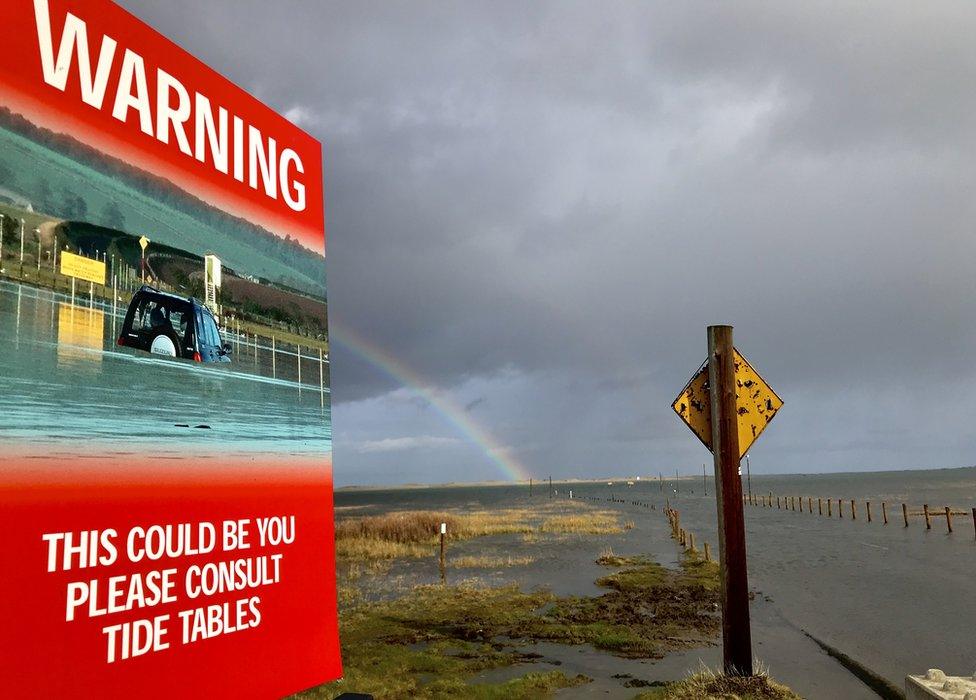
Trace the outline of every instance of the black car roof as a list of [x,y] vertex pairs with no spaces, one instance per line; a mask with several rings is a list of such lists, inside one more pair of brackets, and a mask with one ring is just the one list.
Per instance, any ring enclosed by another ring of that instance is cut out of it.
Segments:
[[210,314],[213,315],[210,309],[193,297],[187,297],[167,292],[162,291],[150,285],[142,285],[136,293],[149,293],[179,301],[191,303],[193,306],[198,307]]

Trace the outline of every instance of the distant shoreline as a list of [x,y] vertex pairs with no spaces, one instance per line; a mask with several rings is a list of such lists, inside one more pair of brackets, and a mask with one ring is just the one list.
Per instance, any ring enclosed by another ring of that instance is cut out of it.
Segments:
[[[510,481],[492,480],[475,482],[417,483],[374,485],[347,485],[334,488],[335,492],[358,492],[466,488],[510,487],[515,486],[528,487],[528,481]],[[778,478],[896,473],[903,472],[950,471],[976,468],[976,464],[964,466],[890,469],[868,469],[860,471],[783,473],[769,473],[753,474],[755,478]],[[611,482],[615,485],[625,485],[629,482],[640,483],[658,483],[657,477],[607,477],[587,479],[580,478],[562,479],[553,479],[552,485],[594,484]],[[684,474],[686,475],[664,477],[664,481],[697,481],[701,479],[701,475]],[[548,479],[539,479],[533,482],[540,489],[548,486]]]

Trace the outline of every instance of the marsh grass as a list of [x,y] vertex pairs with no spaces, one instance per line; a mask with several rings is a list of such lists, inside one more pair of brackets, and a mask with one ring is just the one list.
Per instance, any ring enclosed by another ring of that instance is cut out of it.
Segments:
[[338,561],[365,561],[378,559],[415,558],[432,556],[438,542],[441,522],[447,525],[447,537],[453,541],[497,534],[530,532],[532,528],[525,520],[526,511],[509,509],[494,512],[480,511],[464,514],[430,511],[405,511],[340,519],[337,523],[335,532],[336,554]]
[[622,532],[624,528],[620,524],[618,516],[614,513],[603,511],[594,511],[565,515],[555,515],[544,519],[539,528],[540,533],[564,534],[569,533],[592,534],[617,534]]
[[638,695],[639,700],[800,700],[800,696],[794,693],[790,689],[771,680],[765,672],[749,677],[732,677],[721,675],[703,666],[701,670],[683,680],[667,684],[663,687]]
[[478,556],[462,556],[448,559],[448,567],[451,569],[497,569],[513,567],[528,566],[534,562],[536,558],[529,556],[499,556],[482,555]]
[[648,562],[647,558],[643,556],[619,556],[614,553],[612,547],[607,547],[596,560],[597,564],[610,567],[620,567],[641,565]]
[[683,585],[699,585],[711,591],[719,590],[719,566],[717,562],[713,561],[706,562],[699,553],[686,551],[681,562],[682,571],[680,580]]
[[344,692],[368,692],[379,698],[529,698],[545,697],[555,690],[588,682],[584,676],[568,677],[560,672],[532,673],[498,684],[469,684],[470,677],[483,670],[512,665],[528,659],[511,647],[496,643],[494,638],[511,634],[553,597],[547,592],[522,593],[514,586],[491,588],[464,583],[456,586],[417,586],[394,601],[364,603],[344,611],[340,618],[340,636],[345,674],[344,680],[315,688],[295,696],[303,699],[335,697]]
[[[454,541],[494,535],[517,534],[527,543],[537,542],[541,536],[572,534],[616,534],[633,527],[632,521],[621,525],[618,515],[611,511],[595,510],[584,504],[563,501],[558,503],[545,503],[533,508],[514,508],[495,510],[479,510],[460,513],[448,511],[405,511],[341,518],[335,524],[336,557],[340,562],[432,557],[438,542],[441,522],[446,524],[448,539]],[[522,563],[512,563],[507,566],[526,565]]]
[[336,556],[339,561],[366,561],[380,559],[392,559],[404,557],[411,557],[415,558],[433,556],[434,552],[434,542],[426,544],[398,542],[365,537],[346,537],[341,539],[337,537],[335,545],[336,549]]
[[370,577],[384,575],[389,571],[392,563],[390,560],[382,559],[372,559],[364,561],[355,561],[347,562],[344,566],[341,562],[337,568],[337,572],[340,579],[352,583],[364,577]]
[[[596,597],[557,597],[545,589],[525,592],[514,585],[490,587],[476,579],[444,585],[428,585],[406,588],[393,599],[368,599],[356,594],[354,585],[340,579],[340,634],[345,672],[344,680],[304,692],[298,698],[333,698],[344,692],[369,692],[380,698],[466,698],[485,699],[546,697],[560,689],[589,682],[584,676],[570,677],[558,671],[526,674],[498,684],[479,684],[473,680],[481,671],[535,661],[534,657],[519,651],[527,642],[548,641],[571,645],[587,644],[627,658],[657,658],[669,650],[712,644],[719,627],[717,613],[717,567],[691,554],[684,558],[679,570],[667,569],[642,556],[618,556],[608,547],[598,560],[614,570],[596,582],[608,592]],[[790,695],[763,695],[773,684],[757,682],[751,695],[692,695],[703,688],[707,691],[724,688],[717,679],[707,680],[699,674],[678,684],[670,684],[645,697],[684,700],[691,697],[794,698]],[[385,562],[350,562],[345,567],[345,577],[362,578],[385,567]],[[496,563],[493,557],[470,557],[470,563]]]

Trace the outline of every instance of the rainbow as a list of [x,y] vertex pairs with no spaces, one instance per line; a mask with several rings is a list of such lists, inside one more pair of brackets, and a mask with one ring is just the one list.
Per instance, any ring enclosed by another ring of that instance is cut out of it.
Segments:
[[420,375],[391,354],[371,343],[359,334],[333,317],[330,332],[330,341],[347,348],[370,363],[398,383],[429,402],[442,417],[470,442],[478,447],[499,469],[507,479],[514,481],[527,481],[530,477],[528,470],[517,460],[482,426],[473,420],[469,412],[446,394],[435,389]]

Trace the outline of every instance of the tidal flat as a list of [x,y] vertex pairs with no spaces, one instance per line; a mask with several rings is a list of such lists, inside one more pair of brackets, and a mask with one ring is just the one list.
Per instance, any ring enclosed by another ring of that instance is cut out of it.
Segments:
[[[372,693],[376,698],[531,698],[552,697],[689,698],[695,697],[788,698],[799,697],[764,676],[733,682],[710,673],[695,651],[709,650],[713,658],[720,635],[718,567],[697,552],[684,551],[666,534],[666,515],[648,506],[636,518],[616,508],[578,499],[537,497],[486,508],[474,501],[430,510],[383,508],[370,503],[337,511],[336,538],[340,625],[345,679],[305,691],[298,698],[333,698],[344,692]],[[654,548],[643,547],[633,533],[650,520],[661,521]],[[439,570],[439,533],[442,522],[447,529],[444,581]],[[677,670],[665,661],[676,655],[684,666]]]

